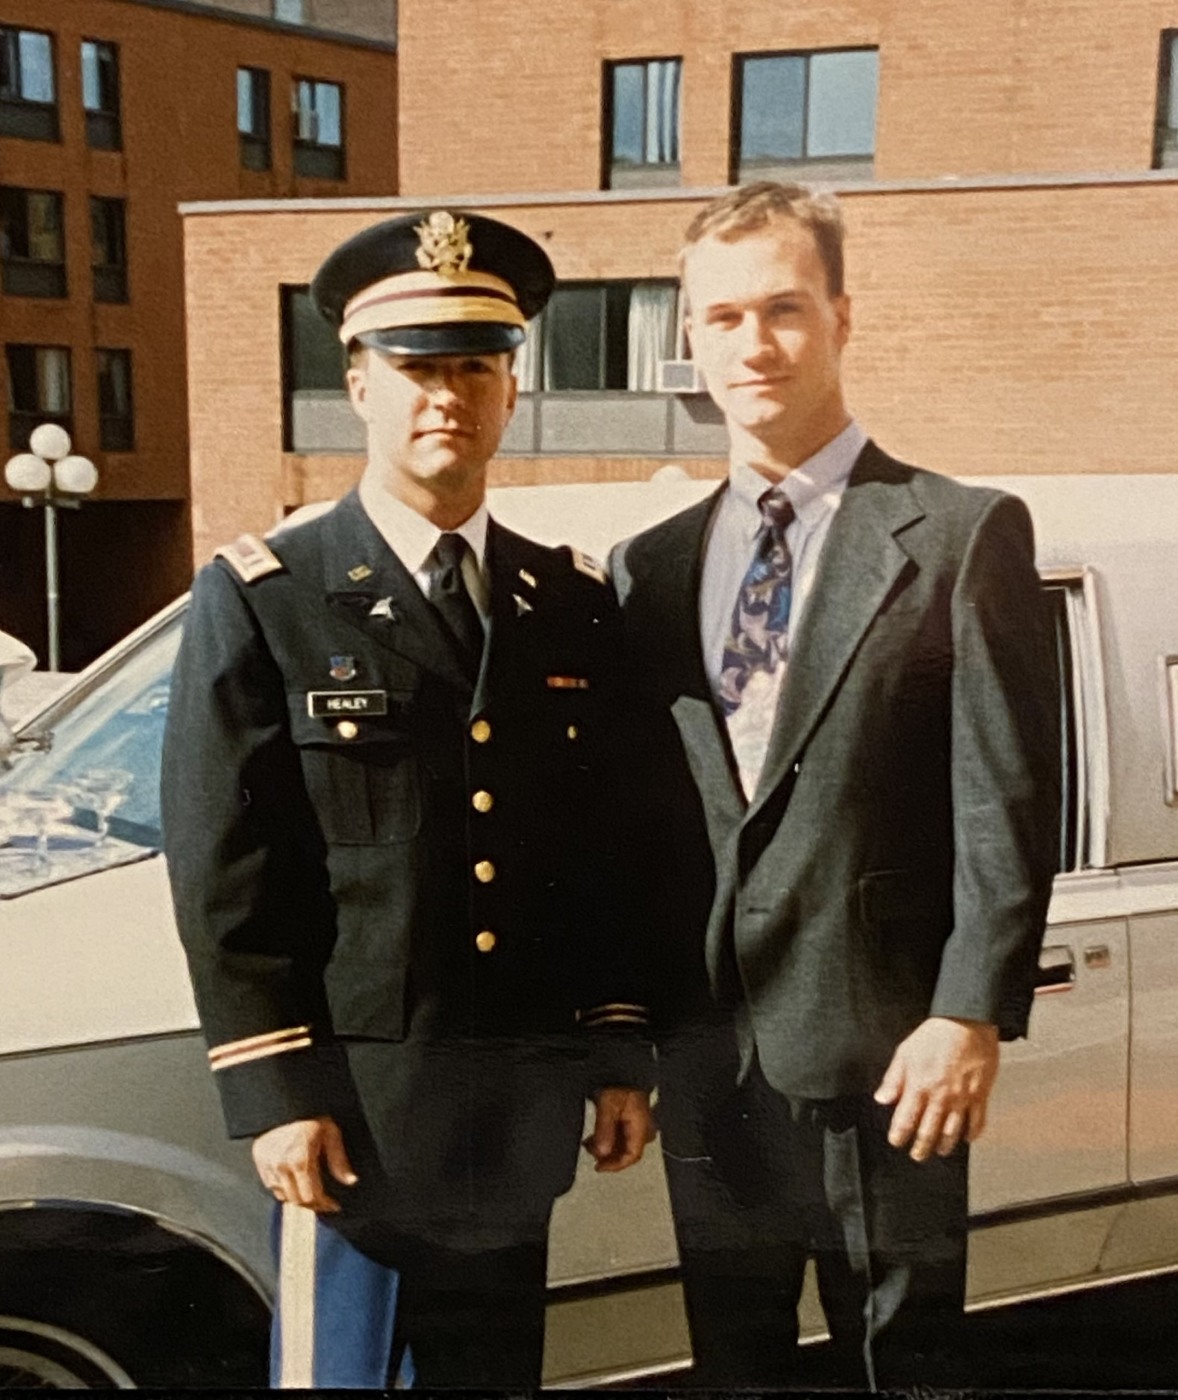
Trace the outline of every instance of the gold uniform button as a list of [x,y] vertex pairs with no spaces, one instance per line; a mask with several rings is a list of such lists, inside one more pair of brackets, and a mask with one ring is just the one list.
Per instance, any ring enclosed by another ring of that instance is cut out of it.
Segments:
[[495,948],[497,940],[495,934],[488,930],[483,930],[476,936],[475,943],[477,950],[481,953],[489,953]]
[[480,813],[486,813],[490,812],[494,804],[494,798],[488,791],[480,790],[473,794],[472,799],[472,804],[475,810]]
[[579,731],[577,725],[570,725],[567,729],[567,736],[569,740],[574,741],[579,737]]
[[473,723],[470,730],[471,736],[476,743],[482,744],[488,742],[491,737],[492,731],[490,723],[486,720],[480,719]]
[[344,740],[351,740],[357,737],[359,732],[359,728],[357,724],[350,720],[342,720],[336,726],[339,737]]
[[486,860],[478,862],[474,868],[474,873],[477,880],[482,883],[486,884],[494,880],[496,873],[493,863]]

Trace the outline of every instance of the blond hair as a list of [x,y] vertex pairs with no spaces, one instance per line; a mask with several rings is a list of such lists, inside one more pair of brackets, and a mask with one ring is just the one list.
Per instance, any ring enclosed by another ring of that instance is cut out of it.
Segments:
[[682,275],[687,255],[693,245],[708,237],[728,243],[766,227],[776,218],[789,218],[809,230],[813,237],[825,271],[828,293],[833,297],[844,293],[843,245],[845,232],[840,205],[834,195],[816,193],[799,184],[761,181],[739,187],[712,201],[697,214],[686,230],[684,245],[679,254],[679,268]]

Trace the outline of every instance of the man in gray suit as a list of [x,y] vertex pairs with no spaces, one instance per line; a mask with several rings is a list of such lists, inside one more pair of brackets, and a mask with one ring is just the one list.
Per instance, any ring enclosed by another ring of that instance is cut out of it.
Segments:
[[1031,522],[1021,501],[896,462],[870,441],[845,408],[839,366],[850,332],[838,204],[796,186],[755,184],[715,200],[691,225],[681,263],[693,353],[730,432],[730,476],[716,495],[620,547],[614,561],[632,668],[649,712],[660,814],[667,813],[660,1115],[699,1384],[777,1386],[796,1380],[797,1303],[806,1259],[813,1255],[832,1336],[855,1368],[846,1379],[873,1387],[949,1380],[964,1299],[968,1143],[982,1133],[1001,1040],[1025,1034],[1057,850],[1059,737],[1056,662],[1036,574]]

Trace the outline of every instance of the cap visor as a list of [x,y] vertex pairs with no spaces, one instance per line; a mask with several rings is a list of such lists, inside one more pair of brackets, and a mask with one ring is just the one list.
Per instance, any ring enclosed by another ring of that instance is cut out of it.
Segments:
[[393,328],[362,332],[354,338],[362,344],[385,352],[406,355],[440,355],[487,354],[511,351],[523,343],[526,334],[521,327],[495,322],[454,322],[428,326]]

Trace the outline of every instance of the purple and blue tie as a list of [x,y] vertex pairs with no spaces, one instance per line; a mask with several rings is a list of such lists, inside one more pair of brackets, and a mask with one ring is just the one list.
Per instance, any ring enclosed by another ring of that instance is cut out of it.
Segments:
[[781,490],[771,488],[757,500],[763,519],[757,535],[755,553],[740,587],[722,660],[719,702],[726,718],[738,711],[749,681],[758,671],[772,676],[785,660],[788,649],[788,631],[792,586],[792,560],[786,540],[786,530],[795,517],[794,507]]

